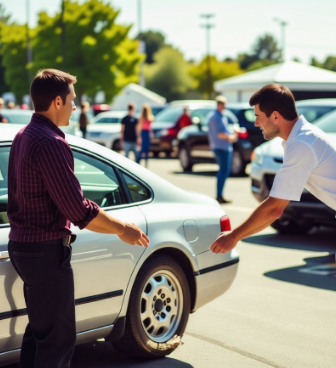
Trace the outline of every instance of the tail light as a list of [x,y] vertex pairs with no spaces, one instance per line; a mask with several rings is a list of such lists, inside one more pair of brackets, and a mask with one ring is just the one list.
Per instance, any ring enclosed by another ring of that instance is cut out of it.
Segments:
[[241,139],[247,139],[248,137],[248,131],[246,129],[242,128],[239,128],[242,130],[238,133],[238,137]]
[[227,215],[222,217],[221,216],[220,222],[221,228],[221,232],[231,231],[231,226],[229,217]]
[[168,135],[171,136],[176,136],[178,132],[177,129],[173,128],[169,128],[171,129],[168,129]]

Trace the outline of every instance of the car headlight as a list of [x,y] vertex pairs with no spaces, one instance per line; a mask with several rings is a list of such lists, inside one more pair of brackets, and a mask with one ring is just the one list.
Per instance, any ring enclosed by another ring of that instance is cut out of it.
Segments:
[[168,129],[163,129],[162,131],[161,129],[160,136],[165,136],[169,135],[169,133]]
[[263,162],[263,156],[260,152],[259,150],[254,150],[252,153],[251,158],[251,162],[255,163],[256,164],[261,166]]

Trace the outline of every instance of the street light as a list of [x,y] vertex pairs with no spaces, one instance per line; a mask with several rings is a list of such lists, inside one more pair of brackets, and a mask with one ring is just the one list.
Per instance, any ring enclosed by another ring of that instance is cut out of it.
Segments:
[[211,99],[212,95],[212,79],[211,70],[210,49],[210,30],[215,27],[214,26],[214,25],[210,23],[210,19],[214,17],[214,14],[201,14],[200,16],[201,18],[205,18],[206,24],[202,25],[201,26],[201,27],[206,29],[206,51],[207,57],[206,55],[207,65],[207,84],[208,98]]
[[[142,31],[142,0],[138,0],[138,13],[138,31],[139,37],[138,35],[139,41],[139,49],[140,53],[145,54],[145,41],[143,40]],[[140,67],[139,82],[141,86],[145,86],[144,74],[143,72],[144,62],[145,61],[141,62]]]
[[285,28],[288,24],[289,23],[284,20],[279,18],[274,18],[273,20],[279,24],[281,29],[281,50],[282,48],[281,54],[281,58],[284,63],[285,59]]
[[[30,29],[29,25],[30,17],[30,5],[29,0],[26,0],[26,31],[27,51],[27,64],[29,65],[32,61],[32,51],[30,35]],[[31,70],[29,66],[28,69],[28,75],[27,73],[28,81],[28,85],[30,85],[31,81]]]
[[65,10],[65,5],[64,0],[62,0],[61,7],[61,14],[60,21],[62,33],[61,34],[61,39],[62,57],[62,67],[63,71],[66,71],[66,35],[64,18]]

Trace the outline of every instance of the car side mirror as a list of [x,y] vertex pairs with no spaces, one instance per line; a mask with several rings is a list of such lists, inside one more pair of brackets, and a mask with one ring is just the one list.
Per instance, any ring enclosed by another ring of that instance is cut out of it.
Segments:
[[193,124],[197,126],[200,131],[202,130],[200,118],[196,116],[195,116],[191,119]]

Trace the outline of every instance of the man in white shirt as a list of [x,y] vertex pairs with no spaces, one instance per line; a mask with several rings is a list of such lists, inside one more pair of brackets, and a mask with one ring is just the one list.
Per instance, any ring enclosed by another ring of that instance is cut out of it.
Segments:
[[269,197],[261,203],[246,221],[229,233],[221,234],[210,247],[211,251],[215,253],[225,253],[233,249],[239,241],[264,229],[280,217],[290,200],[299,201],[303,190],[305,186],[312,194],[334,210],[336,210],[336,150],[328,140],[328,136],[322,131],[308,122],[302,115],[299,117],[296,110],[294,97],[287,87],[276,84],[269,84],[253,94],[250,100],[250,106],[254,106],[256,118],[255,125],[261,129],[265,139],[269,140],[279,136],[283,139],[284,155],[283,164],[276,175]]

